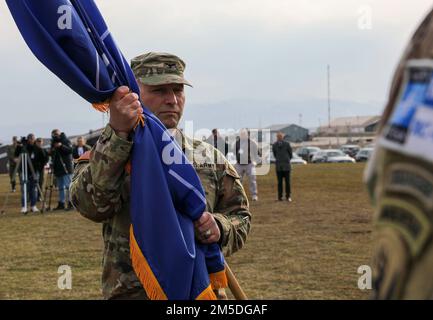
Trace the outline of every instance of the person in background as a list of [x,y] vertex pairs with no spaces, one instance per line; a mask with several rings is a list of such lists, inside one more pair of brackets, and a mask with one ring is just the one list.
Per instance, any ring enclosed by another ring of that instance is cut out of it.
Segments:
[[277,132],[277,140],[272,146],[272,151],[274,155],[276,162],[276,171],[278,183],[278,200],[281,201],[283,200],[283,178],[285,182],[285,192],[286,200],[290,202],[292,201],[291,196],[291,186],[290,182],[291,166],[290,162],[293,156],[292,149],[289,142],[284,140],[284,134],[281,132]]
[[37,147],[39,147],[42,153],[43,157],[43,161],[40,163],[38,168],[35,168],[35,171],[38,171],[39,175],[39,179],[38,200],[41,201],[41,199],[42,195],[40,194],[41,190],[43,190],[45,171],[45,167],[48,162],[49,158],[49,156],[47,150],[43,148],[43,138],[37,138],[35,142],[35,143]]
[[8,146],[7,150],[7,154],[9,167],[9,173],[11,189],[12,192],[16,192],[16,174],[15,170],[16,166],[16,160],[15,153],[17,145],[18,140],[16,136],[15,135],[12,139],[12,144]]
[[[71,142],[67,138],[65,134],[58,129],[53,129],[52,134],[51,149],[50,154],[52,159],[53,171],[57,184],[59,196],[58,206],[53,210],[69,210],[74,209],[70,200],[69,189],[71,181],[71,176],[73,172],[72,149]],[[68,194],[67,199],[66,198],[66,193]]]
[[[21,195],[21,202],[22,206],[21,213],[26,214],[28,209],[24,199],[27,195],[30,202],[31,211],[34,213],[40,212],[39,211],[36,205],[37,199],[37,190],[39,178],[39,173],[36,169],[40,167],[44,160],[44,157],[42,151],[35,143],[35,138],[34,134],[28,134],[27,139],[23,138],[22,140],[17,146],[15,151],[15,155],[16,161],[20,166],[18,170],[20,173]],[[27,163],[19,163],[21,154],[27,153],[28,159]],[[24,181],[22,174],[24,167],[27,172],[27,181]],[[27,188],[25,193],[24,183]]]
[[227,139],[222,138],[217,129],[216,128],[212,130],[212,135],[207,139],[207,143],[211,144],[213,146],[221,152],[225,156],[227,156],[228,150],[228,144],[226,140]]
[[258,146],[256,142],[250,138],[250,135],[248,129],[240,129],[240,135],[235,143],[235,149],[236,161],[235,168],[239,175],[242,183],[244,175],[248,176],[249,183],[249,187],[253,202],[254,201],[258,201],[258,194],[256,178],[256,172],[255,167],[257,162],[258,152]]
[[72,154],[74,160],[75,159],[79,159],[83,154],[91,149],[91,147],[87,145],[85,139],[81,136],[77,138],[77,144],[74,146]]

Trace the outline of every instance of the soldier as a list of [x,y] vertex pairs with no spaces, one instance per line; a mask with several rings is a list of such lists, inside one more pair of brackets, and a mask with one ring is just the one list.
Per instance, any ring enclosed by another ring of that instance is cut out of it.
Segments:
[[[103,223],[103,235],[105,247],[103,256],[102,288],[105,299],[147,299],[146,294],[131,265],[129,242],[129,228],[131,223],[129,211],[130,189],[130,178],[124,168],[128,161],[132,147],[131,133],[136,123],[137,117],[142,111],[138,96],[134,93],[129,93],[128,87],[119,87],[110,101],[110,120],[95,146],[77,161],[72,183],[70,188],[74,205],[83,216],[93,221]],[[205,243],[219,243],[226,258],[243,247],[250,229],[250,216],[248,200],[235,170],[219,151],[209,144],[186,137],[177,127],[183,112],[185,100],[184,85],[190,85],[183,77],[185,63],[176,56],[164,53],[148,53],[132,59],[131,66],[140,87],[141,100],[162,122],[172,133],[187,155],[192,153],[194,148],[204,149],[207,155],[215,155],[217,161],[207,161],[193,164],[206,192],[207,210],[195,225],[198,241]],[[225,297],[224,289],[215,293],[220,299]]]
[[372,264],[373,270],[373,299],[433,299],[433,142],[433,109],[432,105],[433,43],[433,11],[431,11],[415,33],[399,64],[392,83],[388,104],[384,113],[376,150],[366,171],[365,176],[375,209],[374,224],[375,230],[375,246]]

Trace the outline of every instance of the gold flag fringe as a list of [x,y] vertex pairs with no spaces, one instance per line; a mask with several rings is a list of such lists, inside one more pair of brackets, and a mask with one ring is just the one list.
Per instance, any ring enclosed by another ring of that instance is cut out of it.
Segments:
[[228,286],[228,282],[226,274],[226,270],[225,269],[219,272],[209,274],[209,276],[212,288],[214,290],[225,288],[229,287]]
[[130,231],[130,253],[133,267],[137,276],[142,284],[145,290],[147,295],[150,300],[167,300],[167,297],[163,290],[159,284],[148,263],[146,259],[143,255],[138,245],[134,236],[133,228],[131,224]]
[[[132,224],[130,227],[130,252],[132,265],[136,274],[143,286],[150,300],[167,300],[167,297],[160,285],[149,265],[146,259],[143,255],[135,239]],[[225,283],[227,283],[227,279],[225,275],[225,270],[211,275],[211,283],[195,300],[218,300],[213,290],[218,288],[222,288]]]

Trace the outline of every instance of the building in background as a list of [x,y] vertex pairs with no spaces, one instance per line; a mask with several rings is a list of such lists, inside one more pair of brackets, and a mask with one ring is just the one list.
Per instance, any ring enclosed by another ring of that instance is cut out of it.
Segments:
[[276,136],[278,132],[282,132],[285,136],[284,139],[290,142],[297,143],[308,141],[310,137],[309,134],[309,130],[295,124],[276,124],[278,125],[273,125],[267,128],[270,132],[270,139],[272,144],[277,140]]
[[318,128],[318,135],[346,135],[371,134],[376,134],[381,118],[380,116],[358,116],[356,117],[346,117],[336,118],[331,121],[330,125],[322,126]]

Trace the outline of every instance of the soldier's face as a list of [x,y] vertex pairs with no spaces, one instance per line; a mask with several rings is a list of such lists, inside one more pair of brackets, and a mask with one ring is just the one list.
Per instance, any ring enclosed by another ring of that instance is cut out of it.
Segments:
[[144,105],[148,107],[160,120],[168,129],[176,128],[182,116],[185,103],[184,84],[169,84],[153,86],[147,85],[140,83],[140,97]]

